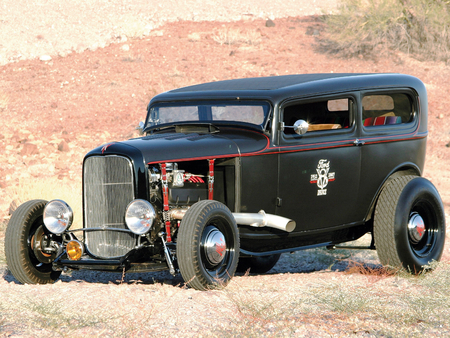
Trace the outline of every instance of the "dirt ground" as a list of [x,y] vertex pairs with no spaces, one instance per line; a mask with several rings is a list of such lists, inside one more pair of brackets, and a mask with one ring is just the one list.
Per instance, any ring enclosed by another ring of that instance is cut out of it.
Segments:
[[266,20],[241,21],[225,23],[213,22],[179,22],[167,24],[148,37],[111,45],[101,49],[70,54],[65,57],[53,57],[51,61],[27,60],[7,64],[0,68],[0,108],[4,127],[0,132],[0,186],[2,190],[0,197],[0,210],[4,217],[10,203],[7,199],[8,188],[17,184],[18,180],[36,177],[54,177],[80,180],[81,162],[85,152],[105,142],[132,137],[138,122],[144,119],[146,105],[155,94],[181,86],[210,81],[243,77],[322,72],[398,72],[418,76],[427,85],[429,104],[429,132],[425,175],[436,185],[442,196],[448,214],[450,206],[450,120],[448,111],[450,82],[448,65],[431,62],[420,62],[401,54],[392,57],[367,60],[360,58],[345,60],[316,52],[317,39],[322,27],[317,17],[276,18],[274,27],[266,27]]
[[[249,6],[247,10],[235,11],[238,22],[228,18],[221,21],[200,21],[203,11],[195,21],[181,21],[174,17],[156,22],[143,33],[128,36],[118,28],[117,33],[108,26],[104,26],[106,38],[100,42],[92,40],[97,47],[86,42],[77,50],[78,40],[82,33],[72,32],[73,42],[61,44],[61,50],[50,50],[46,47],[29,52],[28,48],[10,47],[5,40],[0,42],[1,65],[0,70],[0,114],[3,126],[0,130],[0,221],[7,221],[13,190],[20,183],[45,178],[61,182],[62,187],[67,182],[81,182],[81,165],[83,157],[90,149],[109,141],[120,140],[136,136],[135,127],[145,118],[146,106],[151,98],[158,93],[182,86],[209,81],[246,77],[323,72],[397,72],[417,76],[427,85],[429,105],[429,130],[425,176],[435,184],[443,199],[448,226],[450,222],[450,113],[450,67],[444,63],[420,62],[407,55],[397,54],[389,57],[341,59],[317,52],[318,40],[323,34],[323,26],[317,16],[301,16],[301,10],[288,17],[289,11],[274,14],[269,22],[270,13],[259,13],[259,8]],[[171,286],[181,281],[166,274],[130,277],[130,290],[120,289],[120,293],[136,292],[137,297],[146,298],[145,292],[159,294],[158,304],[164,304],[164,297],[177,296],[168,303],[173,307],[179,301],[191,316],[201,315],[221,297],[213,294],[211,298],[192,290],[184,292]],[[327,268],[309,261],[310,265],[293,266],[288,258],[284,258],[268,276],[237,277],[238,285],[262,284],[289,290],[289,283],[316,283],[328,278],[341,278],[345,282],[349,277],[335,272],[329,274],[305,273]],[[111,283],[118,278],[93,273],[68,275],[52,286],[39,287],[40,297],[56,291],[82,297],[87,290],[104,295],[94,300],[105,308]],[[0,294],[34,292],[36,287],[18,285],[2,266],[3,276],[0,280]],[[36,45],[45,45],[48,20],[44,11],[41,16],[44,33],[39,33],[34,37]],[[151,288],[146,291],[141,285],[151,284],[152,278],[162,281],[171,280],[163,289],[155,291]],[[8,1],[0,0],[0,31],[4,34],[1,24],[9,20],[4,9]],[[329,332],[339,335],[339,327],[332,323],[330,329],[320,331],[324,336]],[[305,336],[314,336],[314,329],[305,326]],[[194,299],[198,306],[188,307],[185,299]],[[445,247],[444,260],[450,260],[450,247]],[[138,17],[144,24],[149,17],[144,14]],[[179,323],[188,323],[188,319],[183,315]],[[49,55],[45,62],[38,59],[44,55]],[[232,1],[228,1],[230,8],[238,6]],[[180,329],[165,332],[181,334]],[[317,8],[307,14],[319,14]],[[11,334],[22,332],[15,327]],[[10,56],[17,52],[23,56],[19,57]],[[97,280],[101,282],[99,286],[92,284]],[[368,259],[376,264],[376,257]],[[187,7],[195,2],[186,1]],[[80,22],[86,17],[80,14]],[[193,328],[192,337],[198,328]]]

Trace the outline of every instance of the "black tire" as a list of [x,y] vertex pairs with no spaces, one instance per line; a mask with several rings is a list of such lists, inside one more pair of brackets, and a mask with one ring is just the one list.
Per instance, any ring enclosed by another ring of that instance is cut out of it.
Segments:
[[[193,205],[186,213],[181,222],[177,238],[177,246],[176,250],[178,265],[182,276],[185,282],[191,287],[198,290],[207,290],[222,285],[226,285],[233,276],[236,270],[239,256],[239,239],[237,226],[234,217],[228,208],[220,202],[209,200],[202,200]],[[218,242],[226,244],[218,244]]]
[[413,273],[418,273],[424,270],[429,263],[440,260],[443,250],[445,239],[445,217],[442,202],[436,189],[430,181],[421,177],[407,175],[393,179],[382,191],[376,206],[374,220],[374,239],[379,259],[383,265],[398,268],[402,267]]
[[281,254],[273,254],[275,255],[260,256],[244,257],[240,256],[237,268],[237,272],[245,272],[250,269],[249,273],[265,273],[272,269],[276,264],[280,258]]
[[41,239],[44,233],[47,232],[43,223],[43,211],[47,201],[41,200],[31,200],[19,206],[12,215],[7,227],[5,237],[5,254],[8,268],[13,275],[20,283],[27,284],[41,284],[52,283],[59,278],[61,271],[52,271],[52,261],[56,258],[54,253],[51,255],[38,250],[35,245],[31,244]]

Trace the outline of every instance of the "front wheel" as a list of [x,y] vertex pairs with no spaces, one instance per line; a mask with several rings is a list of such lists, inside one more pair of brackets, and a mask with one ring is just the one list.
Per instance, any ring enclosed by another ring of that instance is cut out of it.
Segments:
[[41,248],[48,247],[44,244],[50,240],[50,235],[48,234],[43,222],[43,211],[47,202],[43,200],[31,200],[20,205],[14,212],[7,226],[5,237],[5,254],[8,268],[16,279],[23,284],[40,284],[51,283],[57,280],[62,272],[52,270],[52,263],[56,256],[56,252],[48,252]]
[[177,260],[181,274],[186,283],[191,287],[198,290],[206,290],[214,287],[218,285],[226,285],[235,273],[239,256],[239,241],[237,225],[231,211],[223,204],[219,202],[210,200],[204,200],[198,202],[189,208],[182,220],[179,229],[177,237]]
[[374,235],[377,252],[382,264],[397,267],[402,267],[414,274],[424,270],[429,263],[440,260],[443,251],[445,239],[445,217],[442,202],[436,189],[430,181],[421,177],[413,176],[403,176],[392,180],[383,190],[376,205],[374,220]]

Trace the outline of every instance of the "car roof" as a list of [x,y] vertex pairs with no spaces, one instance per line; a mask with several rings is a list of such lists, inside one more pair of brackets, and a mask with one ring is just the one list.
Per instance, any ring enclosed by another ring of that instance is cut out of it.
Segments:
[[274,90],[296,85],[325,79],[345,77],[348,76],[357,76],[362,74],[343,74],[325,73],[323,74],[301,74],[253,78],[245,78],[205,83],[186,87],[178,89],[172,91],[173,93],[190,91],[229,90]]
[[374,73],[319,73],[317,74],[302,74],[226,80],[199,84],[176,89],[157,95],[151,100],[150,105],[159,102],[218,99],[263,99],[268,100],[275,104],[285,99],[312,95],[381,88],[411,88],[420,94],[426,95],[424,84],[418,79],[410,75],[387,73],[380,74]]

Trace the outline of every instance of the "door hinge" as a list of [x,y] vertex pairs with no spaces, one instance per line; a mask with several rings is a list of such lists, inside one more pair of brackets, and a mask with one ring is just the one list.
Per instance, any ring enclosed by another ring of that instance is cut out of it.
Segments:
[[276,199],[276,205],[277,207],[281,207],[282,205],[282,198],[278,197]]
[[357,139],[353,142],[355,146],[361,146],[365,144],[365,142],[358,139]]

